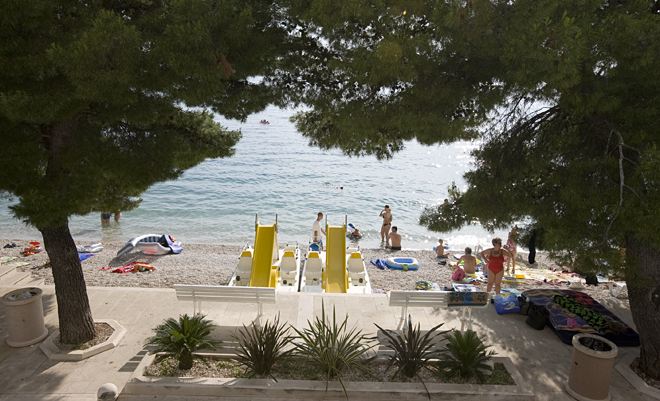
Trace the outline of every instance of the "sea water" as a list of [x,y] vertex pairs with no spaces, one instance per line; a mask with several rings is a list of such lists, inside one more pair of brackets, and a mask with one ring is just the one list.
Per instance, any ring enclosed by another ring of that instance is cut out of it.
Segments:
[[[465,187],[463,175],[472,166],[470,152],[478,145],[471,142],[458,142],[446,145],[425,146],[413,141],[406,143],[405,149],[388,160],[378,160],[374,157],[347,157],[338,150],[324,151],[308,145],[308,140],[299,134],[290,119],[293,111],[271,107],[250,117],[244,123],[216,118],[225,127],[242,131],[242,138],[233,157],[208,160],[188,170],[176,180],[155,184],[140,197],[144,200],[137,209],[123,212],[120,222],[101,227],[99,213],[72,217],[70,221],[71,232],[77,241],[125,241],[137,235],[170,233],[185,243],[244,244],[254,242],[255,214],[263,224],[273,224],[277,216],[280,243],[295,242],[306,245],[310,240],[312,224],[320,210],[325,213],[329,225],[343,224],[345,219],[359,228],[365,237],[358,243],[363,247],[376,247],[380,245],[381,210],[386,203],[392,208],[393,224],[399,228],[404,248],[431,249],[440,237],[448,241],[451,249],[461,249],[466,246],[489,245],[493,235],[506,236],[505,232],[489,233],[479,226],[473,225],[448,233],[432,233],[417,223],[424,207],[442,202],[447,194],[447,187],[453,180],[461,188]],[[25,239],[40,239],[39,233],[13,217],[8,207],[17,200],[0,199],[0,238]],[[271,124],[261,124],[260,120],[267,120]]]

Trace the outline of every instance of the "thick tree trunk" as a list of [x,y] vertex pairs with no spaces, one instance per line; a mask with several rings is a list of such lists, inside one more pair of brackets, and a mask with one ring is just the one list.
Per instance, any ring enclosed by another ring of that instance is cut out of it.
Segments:
[[640,336],[641,343],[639,369],[652,378],[660,381],[660,249],[647,241],[640,240],[633,236],[627,236],[626,241],[626,278],[631,312]]
[[76,247],[69,230],[68,222],[56,227],[40,228],[43,238],[45,247],[51,263],[57,299],[61,342],[67,344],[78,344],[93,339],[96,335],[86,290],[86,286]]

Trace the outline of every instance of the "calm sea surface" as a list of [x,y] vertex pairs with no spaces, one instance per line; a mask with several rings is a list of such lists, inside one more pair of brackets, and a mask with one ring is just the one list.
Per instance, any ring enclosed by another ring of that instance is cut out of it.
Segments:
[[[252,116],[245,122],[219,120],[228,128],[241,130],[243,134],[233,158],[209,160],[186,172],[178,180],[154,184],[144,195],[140,208],[124,213],[120,222],[101,229],[99,215],[74,216],[69,223],[75,239],[94,241],[124,241],[141,234],[152,233],[171,233],[185,243],[243,244],[254,240],[254,220],[257,212],[262,223],[271,224],[278,215],[280,242],[297,241],[302,244],[308,244],[312,224],[318,211],[324,211],[330,224],[342,224],[345,216],[365,234],[359,244],[364,247],[376,247],[380,243],[379,232],[381,221],[378,215],[385,203],[392,207],[395,224],[404,238],[403,248],[431,248],[439,237],[447,239],[452,249],[489,243],[492,236],[479,226],[470,226],[451,233],[432,233],[416,223],[424,207],[442,201],[445,197],[448,182],[456,181],[460,187],[464,185],[462,174],[470,168],[470,152],[476,145],[469,142],[430,147],[411,142],[391,160],[379,161],[372,157],[350,158],[337,151],[322,151],[309,145],[289,120],[293,111],[271,108]],[[40,234],[13,218],[8,207],[13,201],[2,199],[0,203],[0,238],[41,240]],[[259,124],[262,119],[269,120],[269,125]],[[495,233],[506,238],[506,232]]]

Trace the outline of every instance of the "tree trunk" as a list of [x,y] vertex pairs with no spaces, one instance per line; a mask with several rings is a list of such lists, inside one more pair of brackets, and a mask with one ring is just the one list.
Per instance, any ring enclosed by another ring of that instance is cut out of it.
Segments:
[[40,228],[43,237],[45,248],[50,259],[55,286],[58,308],[60,336],[60,342],[67,344],[77,344],[85,342],[94,338],[96,334],[86,291],[86,286],[76,247],[67,223],[56,227]]
[[660,249],[653,244],[630,235],[626,237],[626,280],[631,311],[636,326],[640,336],[641,345],[640,352],[639,369],[654,380],[660,380],[660,330]]

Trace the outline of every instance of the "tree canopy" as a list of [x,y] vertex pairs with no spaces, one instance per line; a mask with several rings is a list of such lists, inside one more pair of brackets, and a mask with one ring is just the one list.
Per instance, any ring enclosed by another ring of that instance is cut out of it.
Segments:
[[18,203],[13,209],[16,216],[40,230],[53,267],[63,342],[81,342],[93,337],[94,332],[79,261],[68,228],[68,218],[73,215],[130,208],[136,206],[140,194],[155,182],[176,178],[183,171],[208,158],[230,156],[241,134],[226,130],[214,121],[211,113],[240,119],[273,103],[281,97],[270,84],[249,78],[267,75],[286,61],[283,51],[291,46],[292,39],[285,26],[277,23],[278,12],[270,2],[261,1],[107,0],[20,1],[7,0],[0,6],[0,140],[7,145],[0,160],[0,189],[16,196]]
[[327,148],[337,147],[349,154],[372,154],[390,158],[409,138],[430,144],[475,137],[481,146],[474,152],[475,166],[466,176],[467,190],[452,185],[448,203],[426,209],[419,222],[435,231],[448,231],[477,220],[486,227],[499,228],[524,220],[528,229],[543,228],[545,249],[569,257],[574,267],[587,271],[624,267],[629,289],[631,309],[642,340],[642,368],[653,377],[660,378],[660,343],[654,335],[660,328],[660,237],[656,232],[660,221],[660,152],[657,147],[660,91],[660,16],[657,1],[602,1],[560,2],[547,0],[414,2],[382,1],[333,3],[319,0],[300,12],[306,30],[316,42],[316,49],[295,74],[317,79],[299,88],[313,109],[296,116],[297,127],[316,145]]

